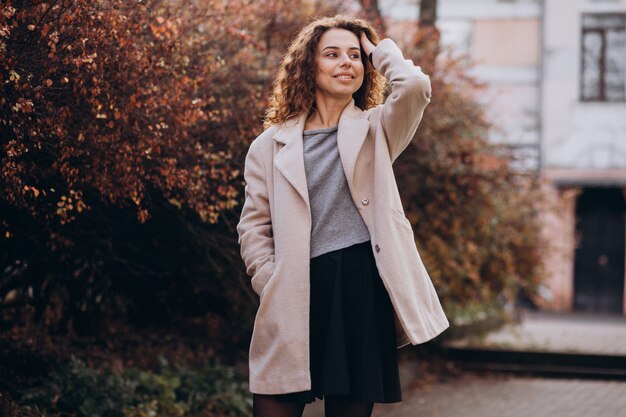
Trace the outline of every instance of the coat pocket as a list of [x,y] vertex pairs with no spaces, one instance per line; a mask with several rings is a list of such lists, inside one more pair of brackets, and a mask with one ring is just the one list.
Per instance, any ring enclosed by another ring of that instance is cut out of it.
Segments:
[[399,219],[403,222],[408,225],[408,226],[412,231],[412,227],[409,220],[408,220],[403,212],[397,209],[393,208],[391,208],[391,209],[393,216],[394,216]]
[[414,242],[414,234],[412,226],[410,222],[406,217],[404,213],[394,208],[391,209],[392,216],[395,220],[395,221],[399,222],[399,228],[402,234],[402,238],[407,240],[406,243],[410,241]]
[[251,280],[251,284],[253,289],[261,298],[263,290],[267,284],[274,270],[274,261],[268,261],[255,273]]

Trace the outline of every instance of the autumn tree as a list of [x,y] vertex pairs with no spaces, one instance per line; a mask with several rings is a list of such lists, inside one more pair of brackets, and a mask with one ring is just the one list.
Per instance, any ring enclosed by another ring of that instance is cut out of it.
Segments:
[[513,306],[520,295],[533,298],[542,279],[541,253],[545,245],[540,236],[538,209],[542,197],[536,172],[512,169],[512,155],[506,146],[490,142],[488,138],[492,126],[477,98],[486,86],[468,74],[469,69],[463,58],[444,54],[436,25],[436,1],[422,1],[418,30],[406,53],[430,76],[433,96],[413,142],[396,163],[398,181],[403,190],[408,217],[414,226],[416,241],[452,319],[459,323],[501,314],[505,305]]
[[172,321],[180,314],[192,315],[214,313],[222,320],[237,320],[238,316],[250,317],[255,301],[242,268],[234,227],[242,197],[242,162],[249,143],[260,131],[271,75],[292,32],[314,12],[325,12],[306,1],[287,2],[280,0],[264,2],[196,0],[127,2],[119,0],[64,0],[42,1],[13,0],[0,3],[0,170],[1,249],[0,308],[9,326],[17,313],[27,311],[36,322],[61,330],[91,331],[99,316],[116,313],[139,322]]
[[[6,328],[21,320],[31,320],[59,331],[94,332],[103,317],[119,317],[134,323],[179,323],[200,317],[200,331],[245,345],[257,301],[252,292],[239,255],[235,227],[243,197],[242,163],[250,141],[260,132],[268,93],[282,53],[297,30],[311,18],[334,13],[340,9],[332,2],[275,0],[262,2],[198,0],[148,0],[131,4],[120,0],[66,0],[38,1],[13,0],[0,3],[0,212],[1,242],[0,313]],[[532,179],[511,171],[502,150],[486,141],[489,125],[469,92],[478,87],[458,62],[437,59],[440,46],[422,29],[404,53],[432,77],[433,97],[414,141],[396,163],[396,171],[408,216],[415,228],[417,244],[449,311],[461,311],[511,298],[521,288],[532,288],[538,277],[537,228],[534,220]],[[248,323],[239,330],[228,324],[233,322]]]
[[[540,240],[537,207],[542,198],[536,176],[531,172],[519,172],[511,168],[511,156],[506,147],[488,142],[491,126],[476,98],[486,86],[468,75],[468,68],[461,57],[454,58],[443,53],[437,22],[437,0],[421,0],[419,4],[419,13],[415,20],[417,29],[409,45],[403,46],[403,52],[431,78],[433,96],[412,143],[397,160],[394,167],[408,217],[414,228],[417,244],[451,319],[458,323],[501,314],[506,303],[512,306],[519,294],[534,296],[542,275],[540,253],[545,244]],[[380,16],[377,2],[362,0],[367,16]]]

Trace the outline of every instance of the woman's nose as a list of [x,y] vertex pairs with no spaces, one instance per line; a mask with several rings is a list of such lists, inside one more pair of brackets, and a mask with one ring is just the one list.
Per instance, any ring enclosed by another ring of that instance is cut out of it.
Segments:
[[343,66],[347,65],[345,64],[351,65],[351,61],[349,56],[347,55],[342,55],[341,65]]

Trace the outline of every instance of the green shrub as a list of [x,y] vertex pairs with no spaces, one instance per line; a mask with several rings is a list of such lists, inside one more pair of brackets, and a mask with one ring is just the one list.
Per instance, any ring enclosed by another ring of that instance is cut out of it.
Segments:
[[249,394],[247,382],[243,376],[236,373],[233,368],[217,363],[194,369],[184,366],[172,366],[162,357],[158,371],[142,370],[131,367],[117,374],[108,369],[97,370],[88,367],[80,360],[73,358],[70,362],[53,373],[47,383],[23,393],[20,403],[25,406],[36,407],[50,413],[58,412],[87,417],[177,417],[201,415],[206,416],[240,416],[249,415],[251,410],[251,398]]

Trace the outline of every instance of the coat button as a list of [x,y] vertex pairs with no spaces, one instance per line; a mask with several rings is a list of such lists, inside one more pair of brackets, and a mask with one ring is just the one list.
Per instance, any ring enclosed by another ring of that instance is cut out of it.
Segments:
[[369,203],[369,199],[367,198],[363,198],[361,201],[363,205],[368,205]]
[[375,250],[376,252],[380,252],[380,247],[377,243],[375,246]]

